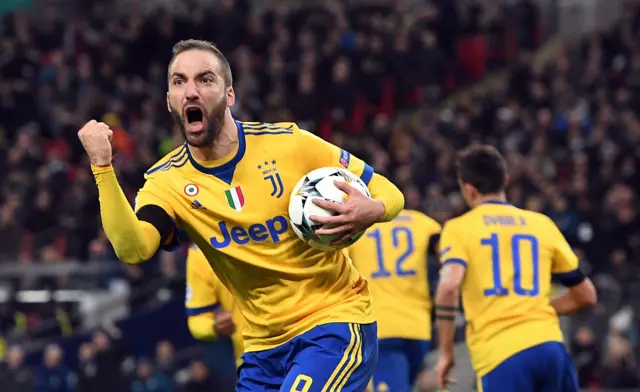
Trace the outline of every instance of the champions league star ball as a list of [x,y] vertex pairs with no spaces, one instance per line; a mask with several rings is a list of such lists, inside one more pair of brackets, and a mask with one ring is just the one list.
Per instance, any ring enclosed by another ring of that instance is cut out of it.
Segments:
[[340,238],[336,235],[316,235],[315,231],[319,229],[324,225],[316,223],[309,219],[310,216],[330,216],[334,213],[314,204],[312,199],[319,198],[336,203],[345,203],[348,195],[336,187],[333,181],[342,181],[346,182],[370,198],[370,193],[365,183],[358,177],[345,169],[330,167],[315,169],[301,178],[293,189],[290,197],[289,208],[289,216],[292,228],[299,238],[312,247],[326,251],[331,251],[351,245],[359,239],[364,232],[360,232],[344,243],[337,245],[330,245],[333,241]]

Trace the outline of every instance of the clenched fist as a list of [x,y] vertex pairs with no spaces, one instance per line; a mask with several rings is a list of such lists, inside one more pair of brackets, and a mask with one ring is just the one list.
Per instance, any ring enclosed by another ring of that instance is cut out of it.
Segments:
[[91,164],[97,166],[107,166],[111,164],[112,158],[112,147],[110,141],[112,137],[113,133],[107,124],[95,120],[91,120],[83,126],[81,130],[78,132],[78,136],[83,146],[89,157]]

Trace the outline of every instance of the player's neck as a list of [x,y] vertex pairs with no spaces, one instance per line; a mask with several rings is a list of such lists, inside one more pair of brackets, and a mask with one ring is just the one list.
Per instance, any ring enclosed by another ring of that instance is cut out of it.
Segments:
[[227,156],[233,153],[237,150],[239,140],[237,124],[235,122],[229,110],[227,110],[225,114],[224,122],[219,134],[217,137],[213,146],[201,148],[189,147],[194,158],[201,161],[213,161]]
[[501,202],[505,203],[507,202],[506,198],[506,194],[503,192],[499,192],[501,193],[482,195],[478,196],[473,202],[473,208],[477,207],[480,205],[492,202]]

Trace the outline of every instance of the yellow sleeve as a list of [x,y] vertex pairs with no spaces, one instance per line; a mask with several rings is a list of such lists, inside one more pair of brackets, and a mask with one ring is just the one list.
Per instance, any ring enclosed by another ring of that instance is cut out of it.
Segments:
[[376,173],[374,173],[368,187],[373,199],[381,201],[383,204],[385,209],[385,213],[382,221],[386,222],[395,219],[400,213],[404,207],[404,197],[401,191],[391,182],[386,178]]
[[146,221],[154,225],[158,230],[161,236],[160,248],[164,250],[171,251],[175,249],[179,246],[177,235],[176,215],[171,203],[166,197],[166,187],[159,178],[152,176],[145,176],[146,180],[145,183],[136,196],[134,209],[140,220]]
[[468,252],[463,240],[464,236],[457,232],[456,227],[451,222],[447,222],[442,229],[440,236],[440,242],[439,246],[440,250],[440,262],[443,266],[448,263],[455,263],[467,267],[470,259]]
[[219,300],[214,283],[215,275],[204,255],[201,250],[196,247],[190,247],[186,262],[186,283],[187,287],[186,292],[186,304],[187,314],[190,316],[212,311],[219,307]]
[[112,166],[104,167],[91,166],[98,189],[101,217],[104,230],[119,259],[127,263],[137,263],[150,259],[157,251],[160,245],[161,235],[154,225],[144,221],[140,221],[131,207],[119,184]]
[[298,129],[298,146],[305,151],[313,151],[313,154],[304,154],[308,166],[307,170],[309,171],[324,167],[343,167],[360,177],[363,182],[367,185],[373,198],[382,202],[385,208],[385,214],[382,221],[388,221],[392,220],[401,212],[404,207],[404,197],[399,189],[392,183],[384,177],[375,173],[373,168],[362,160],[352,155],[347,151],[336,146],[302,129]]
[[155,176],[145,175],[146,180],[142,188],[138,192],[136,196],[134,210],[137,212],[143,207],[150,205],[154,205],[162,208],[175,222],[175,212],[170,202],[164,198],[166,186],[162,184],[161,180]]
[[193,337],[199,340],[212,340],[216,338],[214,327],[214,311],[220,307],[217,293],[213,284],[214,273],[204,255],[197,247],[190,247],[186,262],[186,293],[185,306],[188,319],[188,326]]
[[217,339],[217,335],[215,331],[214,326],[215,321],[213,312],[210,312],[188,317],[188,328],[191,334],[195,339],[203,341],[212,341]]
[[552,243],[554,247],[553,251],[552,268],[552,277],[554,282],[557,282],[569,287],[573,286],[583,281],[585,277],[579,268],[579,260],[564,236],[557,227],[554,222],[549,219],[549,232],[552,238]]

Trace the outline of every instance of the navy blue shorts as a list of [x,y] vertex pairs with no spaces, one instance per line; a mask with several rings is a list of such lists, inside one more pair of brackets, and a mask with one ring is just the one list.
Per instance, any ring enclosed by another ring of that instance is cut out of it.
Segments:
[[318,326],[282,345],[268,350],[245,353],[242,357],[243,361],[238,371],[238,381],[236,391],[322,392],[342,391],[347,392],[360,392],[364,391],[373,375],[378,356],[377,323],[367,324],[332,323]]
[[547,342],[527,349],[517,353],[501,363],[495,368],[478,380],[478,392],[577,392],[579,389],[576,371],[571,358],[564,345],[559,342]]
[[378,364],[376,367],[373,380],[374,390],[378,391],[407,392],[412,390],[412,386],[418,374],[422,370],[425,358],[430,348],[431,344],[430,340],[418,340],[398,338],[379,339],[379,355]]

